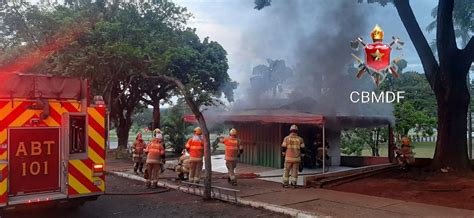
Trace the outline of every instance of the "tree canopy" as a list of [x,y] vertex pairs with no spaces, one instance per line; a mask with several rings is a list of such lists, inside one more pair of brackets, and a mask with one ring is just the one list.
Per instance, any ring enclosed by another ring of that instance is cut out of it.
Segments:
[[2,40],[0,44],[4,51],[22,51],[17,53],[11,52],[7,54],[16,54],[9,58],[13,61],[27,50],[31,50],[35,47],[42,48],[50,42],[54,42],[60,35],[71,31],[75,33],[69,41],[39,61],[34,67],[25,70],[36,72],[66,75],[86,78],[91,81],[92,94],[105,96],[111,115],[111,119],[117,128],[119,139],[119,146],[126,146],[129,130],[132,124],[132,116],[138,106],[158,103],[180,93],[172,91],[175,86],[166,81],[148,78],[144,75],[165,75],[174,77],[182,82],[198,105],[213,105],[224,95],[229,101],[233,101],[233,91],[238,84],[231,80],[228,74],[227,54],[223,47],[208,38],[202,40],[196,35],[195,30],[187,27],[187,21],[191,15],[186,9],[168,1],[159,1],[148,3],[126,3],[106,4],[102,1],[67,1],[64,5],[42,6],[23,3],[2,6],[0,16]]
[[262,94],[268,92],[266,91],[271,91],[271,96],[275,98],[277,93],[282,92],[282,84],[295,73],[293,71],[291,68],[287,67],[284,60],[275,60],[267,59],[268,65],[258,65],[253,68],[252,75],[250,79],[251,84],[251,88],[250,93],[258,93]]

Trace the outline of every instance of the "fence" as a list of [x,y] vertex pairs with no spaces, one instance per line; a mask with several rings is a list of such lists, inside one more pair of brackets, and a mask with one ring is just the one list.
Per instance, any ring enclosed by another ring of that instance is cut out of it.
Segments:
[[414,142],[436,142],[437,140],[437,136],[423,137],[414,136],[412,137],[411,137]]

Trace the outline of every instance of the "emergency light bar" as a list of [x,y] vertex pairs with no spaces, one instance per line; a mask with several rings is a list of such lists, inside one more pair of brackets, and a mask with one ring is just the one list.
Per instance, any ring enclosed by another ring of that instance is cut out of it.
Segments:
[[104,107],[105,105],[105,101],[104,101],[102,96],[94,96],[93,100],[94,104],[95,105],[99,107]]

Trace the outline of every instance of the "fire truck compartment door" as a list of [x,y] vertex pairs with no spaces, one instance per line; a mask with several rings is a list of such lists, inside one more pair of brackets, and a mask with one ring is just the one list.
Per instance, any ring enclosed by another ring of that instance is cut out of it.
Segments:
[[9,195],[13,196],[27,194],[32,194],[40,192],[44,192],[59,191],[60,187],[59,159],[60,151],[59,137],[60,132],[60,128],[47,128],[49,127],[39,128],[11,128],[8,133],[9,143],[8,142],[9,150]]

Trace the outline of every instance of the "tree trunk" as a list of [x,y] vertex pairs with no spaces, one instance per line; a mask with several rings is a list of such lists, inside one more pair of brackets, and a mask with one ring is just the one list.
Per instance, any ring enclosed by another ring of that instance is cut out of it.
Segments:
[[467,124],[467,109],[470,97],[468,92],[466,80],[470,65],[474,59],[474,36],[470,39],[465,48],[461,50],[457,48],[456,40],[453,23],[453,16],[454,0],[440,0],[438,4],[437,19],[436,38],[438,53],[438,62],[435,58],[424,36],[412,10],[408,0],[398,0],[393,2],[420,58],[427,79],[436,96],[438,107],[438,136],[435,153],[432,164],[433,169],[438,169],[448,167],[462,171],[470,168],[467,152],[467,138],[466,134]]
[[176,78],[160,75],[162,76],[147,76],[144,78],[157,78],[166,81],[174,83],[178,89],[184,97],[185,101],[190,108],[197,120],[201,128],[203,133],[204,149],[205,173],[206,176],[204,180],[204,194],[203,199],[208,200],[212,198],[212,173],[211,154],[210,137],[208,128],[204,117],[199,108],[199,106],[194,100],[192,95],[188,91],[181,81]]
[[203,133],[204,137],[204,150],[205,170],[205,174],[206,176],[204,182],[204,187],[205,189],[203,198],[208,200],[212,198],[212,192],[211,194],[212,189],[211,184],[212,186],[212,172],[211,155],[210,138],[210,134],[203,116],[202,113],[199,112],[197,119],[199,123]]
[[380,129],[377,128],[376,130],[376,134],[374,146],[374,152],[373,156],[379,157],[380,156],[379,151],[379,141],[380,133]]
[[[199,109],[199,107],[193,100],[189,95],[185,95],[185,100],[195,116],[202,130],[203,135],[204,147],[204,155],[205,169],[204,190],[204,194],[203,199],[208,200],[212,198],[212,170],[211,157],[210,134],[206,122],[203,115]],[[181,89],[183,93],[187,93],[183,86],[180,83],[176,85]]]
[[128,144],[129,132],[129,131],[131,127],[131,122],[127,121],[127,119],[121,118],[119,118],[119,123],[116,129],[116,131],[118,139],[118,148],[121,149],[126,149]]
[[160,105],[159,101],[157,102],[153,102],[153,116],[152,129],[160,128],[161,127],[160,122],[161,118],[160,109]]
[[465,170],[470,168],[468,159],[466,130],[467,124],[467,115],[469,100],[470,99],[465,79],[459,77],[457,78],[450,78],[451,82],[453,83],[449,88],[437,89],[435,91],[437,97],[438,111],[438,136],[434,158],[432,164],[433,169],[438,169],[448,167],[459,170]]

